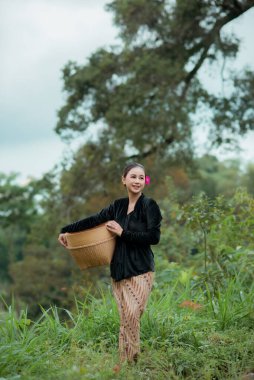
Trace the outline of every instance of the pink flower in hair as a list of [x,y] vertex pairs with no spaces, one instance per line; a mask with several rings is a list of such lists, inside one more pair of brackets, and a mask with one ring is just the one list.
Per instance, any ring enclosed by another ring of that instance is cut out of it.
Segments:
[[151,181],[150,176],[147,176],[146,174],[145,179],[145,184],[148,185],[149,185]]

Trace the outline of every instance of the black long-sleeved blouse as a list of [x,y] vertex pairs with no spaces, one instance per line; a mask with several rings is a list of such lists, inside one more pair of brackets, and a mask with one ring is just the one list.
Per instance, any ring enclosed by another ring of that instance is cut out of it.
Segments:
[[98,213],[91,216],[68,225],[61,229],[61,233],[70,232],[76,232],[91,228],[110,220],[114,220],[120,224],[123,229],[121,236],[116,238],[116,245],[113,257],[110,266],[111,277],[117,281],[127,278],[145,273],[149,271],[154,271],[154,256],[150,246],[158,243],[160,239],[160,228],[162,217],[159,207],[153,199],[149,198],[142,194],[137,201],[134,209],[131,213],[127,214],[129,201],[127,197],[116,200],[106,208],[104,208]]

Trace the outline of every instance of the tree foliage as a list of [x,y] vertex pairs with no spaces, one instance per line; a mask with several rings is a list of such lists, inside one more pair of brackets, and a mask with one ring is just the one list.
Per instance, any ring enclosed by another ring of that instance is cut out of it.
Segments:
[[[167,158],[171,160],[181,157],[191,157],[193,151],[192,136],[193,127],[197,120],[199,110],[203,108],[211,115],[210,122],[213,142],[220,144],[226,141],[230,141],[235,133],[242,134],[253,128],[253,72],[233,73],[228,79],[233,90],[227,96],[211,94],[202,84],[198,75],[201,68],[205,63],[216,64],[222,59],[232,59],[236,57],[239,47],[239,40],[233,35],[222,32],[224,26],[254,6],[254,0],[231,1],[225,0],[196,0],[192,1],[180,0],[173,2],[165,0],[130,0],[125,2],[117,0],[110,2],[107,8],[114,14],[114,21],[120,32],[121,45],[105,49],[99,49],[93,53],[86,64],[80,66],[70,61],[63,70],[64,90],[67,96],[65,105],[59,110],[56,130],[61,136],[72,135],[76,131],[85,134],[89,127],[96,131],[96,125],[101,128],[94,146],[94,155],[102,155],[101,165],[111,159],[115,162],[121,158],[144,159],[152,156],[153,164]],[[109,157],[113,149],[117,149],[113,157]]]
[[22,259],[23,255],[23,248],[26,241],[27,234],[29,233],[31,225],[35,220],[38,214],[38,210],[36,206],[34,188],[32,183],[22,186],[17,183],[17,174],[13,174],[7,175],[0,172],[0,253],[0,273],[3,278],[8,278],[8,268],[11,263]]

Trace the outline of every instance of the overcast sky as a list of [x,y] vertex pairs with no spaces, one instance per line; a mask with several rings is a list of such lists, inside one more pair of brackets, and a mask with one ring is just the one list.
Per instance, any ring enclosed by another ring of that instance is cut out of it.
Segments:
[[[98,0],[0,0],[0,46],[1,50],[0,75],[0,172],[10,173],[14,171],[21,173],[21,177],[25,178],[30,175],[39,177],[45,172],[49,170],[62,159],[66,146],[54,132],[57,119],[56,112],[64,103],[62,91],[61,69],[70,59],[82,64],[97,47],[113,45],[116,41],[117,31],[112,24],[112,17],[110,13],[105,11],[105,5],[108,1]],[[254,31],[253,23],[254,13],[253,9],[227,26],[244,40],[237,63],[239,67],[245,64],[253,65],[254,59],[253,39]],[[254,160],[253,145],[254,141],[253,134],[246,139],[242,145],[245,149],[241,156]]]

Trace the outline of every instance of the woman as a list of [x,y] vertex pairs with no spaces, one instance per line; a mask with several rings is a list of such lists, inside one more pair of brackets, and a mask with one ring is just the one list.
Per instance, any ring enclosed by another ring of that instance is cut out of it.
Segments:
[[140,318],[146,306],[147,300],[152,287],[154,270],[154,257],[150,245],[159,243],[160,237],[160,225],[162,217],[157,203],[153,199],[145,197],[142,192],[145,186],[146,178],[144,165],[133,163],[125,167],[122,177],[122,181],[127,190],[128,197],[119,199],[114,202],[106,208],[102,209],[99,213],[66,226],[62,228],[58,239],[60,243],[66,247],[67,243],[65,235],[66,232],[75,232],[94,227],[102,223],[106,222],[107,229],[117,235],[116,248],[110,265],[113,293],[116,300],[120,316],[119,351],[121,362],[128,361],[136,361],[140,350]]

